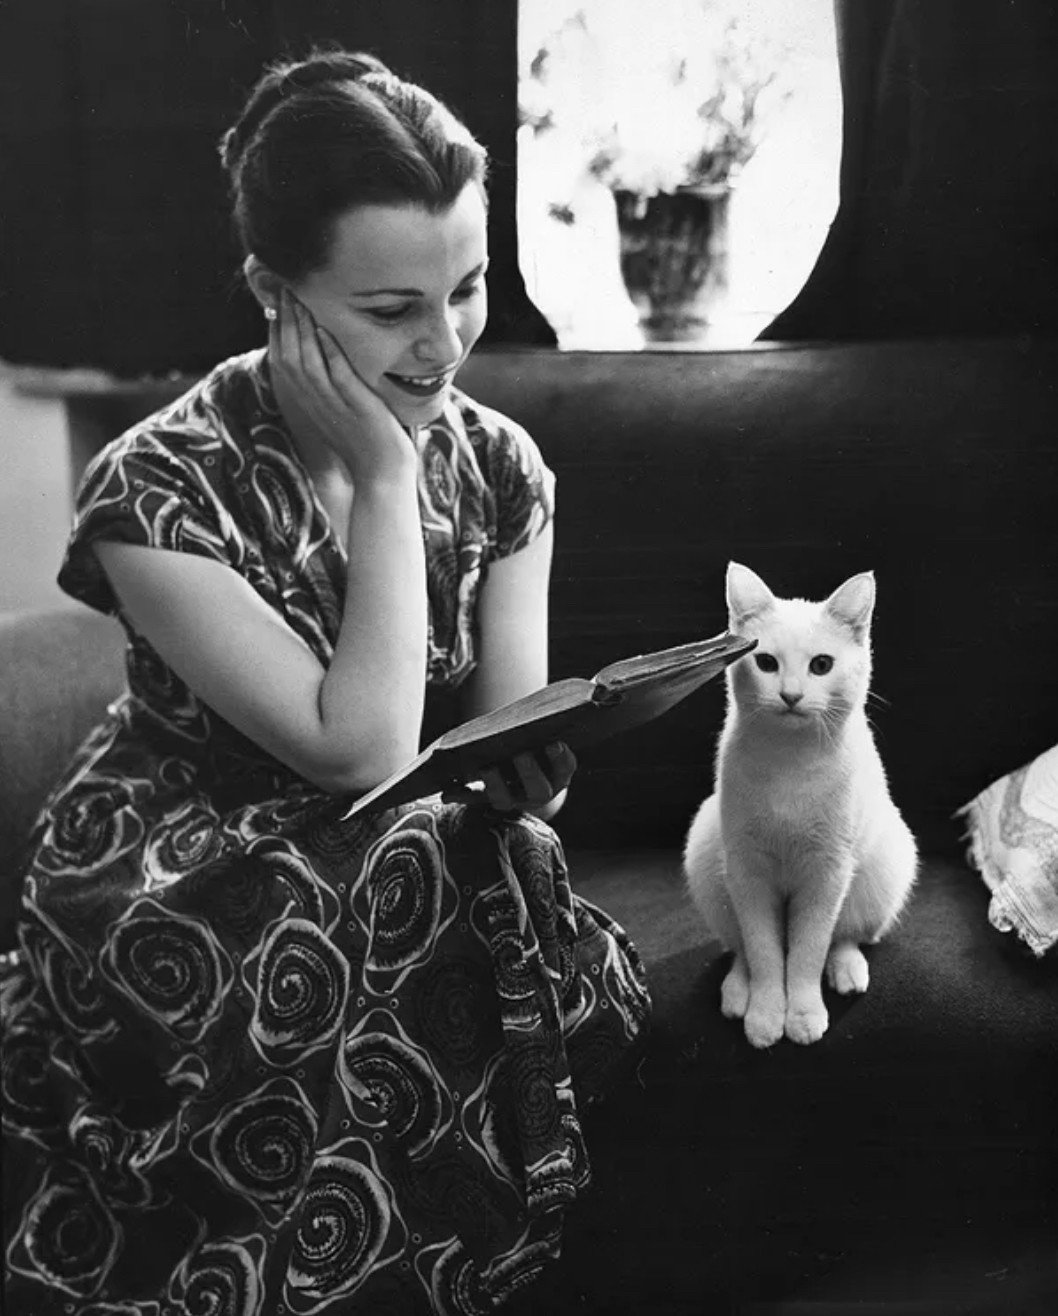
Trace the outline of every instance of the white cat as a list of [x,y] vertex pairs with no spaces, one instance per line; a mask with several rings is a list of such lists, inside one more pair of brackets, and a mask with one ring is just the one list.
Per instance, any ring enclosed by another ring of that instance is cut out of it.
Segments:
[[768,1047],[784,1036],[804,1045],[819,1040],[829,1023],[820,988],[823,972],[837,993],[864,992],[869,970],[859,943],[877,942],[896,920],[916,880],[917,852],[914,838],[892,801],[865,711],[870,679],[870,624],[875,598],[874,573],[853,575],[822,603],[777,598],[758,575],[733,562],[726,573],[730,629],[758,640],[758,647],[727,670],[728,707],[717,756],[716,793],[704,800],[689,830],[683,860],[689,891],[711,930],[735,956],[721,990],[724,1016],[743,1019],[746,1037],[755,1047]]

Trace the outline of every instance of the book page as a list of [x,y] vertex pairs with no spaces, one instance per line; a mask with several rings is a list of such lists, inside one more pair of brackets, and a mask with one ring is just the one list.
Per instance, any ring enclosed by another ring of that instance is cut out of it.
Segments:
[[441,735],[436,742],[438,749],[452,749],[505,732],[512,728],[551,718],[555,714],[590,703],[594,697],[595,681],[579,677],[571,677],[553,683],[510,703],[457,726]]
[[663,678],[666,674],[715,662],[718,667],[724,666],[754,647],[754,642],[730,632],[725,632],[719,635],[652,653],[630,657],[607,665],[596,674],[596,683],[605,690],[619,691],[631,685],[655,678]]

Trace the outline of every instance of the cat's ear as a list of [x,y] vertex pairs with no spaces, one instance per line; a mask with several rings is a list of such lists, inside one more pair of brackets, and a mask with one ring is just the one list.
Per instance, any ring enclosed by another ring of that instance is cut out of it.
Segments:
[[774,605],[775,597],[763,580],[749,568],[733,561],[728,564],[726,579],[726,597],[730,621],[735,629],[740,622],[748,620],[767,611]]
[[875,580],[873,572],[868,571],[853,576],[836,589],[825,602],[824,609],[831,617],[850,628],[857,640],[862,640],[868,631],[875,602]]

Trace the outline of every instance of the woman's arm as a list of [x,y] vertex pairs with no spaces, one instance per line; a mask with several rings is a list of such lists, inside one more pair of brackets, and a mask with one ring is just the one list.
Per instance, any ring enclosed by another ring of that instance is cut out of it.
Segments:
[[379,491],[374,498],[357,496],[349,528],[349,564],[345,613],[330,667],[325,671],[306,644],[239,574],[220,563],[182,553],[112,542],[96,543],[95,551],[131,624],[202,700],[263,749],[327,791],[370,789],[417,753],[425,677],[425,588],[417,514],[414,535],[409,535],[395,509],[399,501]]
[[299,425],[307,426],[342,454],[353,476],[354,494],[348,525],[348,569],[343,616],[331,664],[325,671],[305,644],[238,574],[222,564],[175,552],[110,542],[96,544],[96,552],[131,623],[196,694],[252,740],[323,789],[337,791],[369,789],[409,761],[418,750],[424,696],[427,622],[426,576],[417,491],[417,456],[413,443],[384,404],[354,373],[338,347],[321,331],[318,337],[303,311],[287,303],[271,345],[273,370]]
[[461,691],[461,711],[467,719],[492,710],[548,683],[548,631],[550,574],[553,548],[553,527],[549,524],[528,546],[509,556],[490,563],[478,595],[477,664]]
[[[542,687],[548,681],[548,627],[550,575],[553,545],[553,527],[549,524],[526,548],[491,564],[480,592],[478,604],[478,664],[464,686],[461,711],[468,718],[487,712]],[[552,746],[542,761],[530,754],[517,755],[509,764],[498,764],[483,774],[488,802],[502,810],[525,807],[544,819],[555,816],[565,800],[566,788],[577,763],[567,746]]]

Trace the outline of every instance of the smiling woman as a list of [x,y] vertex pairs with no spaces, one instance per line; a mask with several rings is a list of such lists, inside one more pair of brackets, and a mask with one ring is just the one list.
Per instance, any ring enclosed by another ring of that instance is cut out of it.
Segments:
[[531,437],[513,421],[472,401],[452,382],[485,325],[485,153],[437,100],[368,57],[335,51],[269,70],[223,143],[249,285],[266,313],[268,347],[224,361],[186,394],[108,445],[87,471],[59,583],[76,599],[119,618],[128,636],[128,688],[78,752],[46,805],[28,864],[19,953],[5,963],[5,1152],[7,1296],[18,1311],[218,1308],[260,1312],[481,1311],[527,1283],[560,1247],[563,1213],[588,1184],[580,1111],[601,1094],[642,1036],[650,1007],[637,954],[617,924],[573,895],[559,840],[544,820],[560,808],[576,763],[565,745],[486,766],[481,786],[348,820],[346,803],[410,760],[443,706],[473,717],[545,684],[554,481]]

